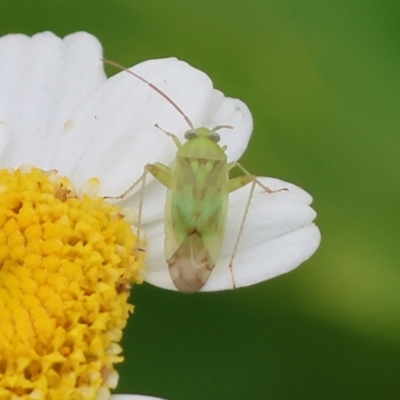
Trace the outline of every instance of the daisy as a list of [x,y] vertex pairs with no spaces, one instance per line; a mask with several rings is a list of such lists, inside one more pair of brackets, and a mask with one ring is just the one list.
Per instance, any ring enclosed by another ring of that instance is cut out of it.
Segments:
[[[119,342],[129,314],[134,308],[127,303],[131,286],[145,280],[160,287],[174,289],[163,254],[163,224],[165,187],[149,179],[145,191],[141,229],[146,237],[138,240],[135,213],[140,197],[138,187],[116,204],[110,204],[104,197],[117,197],[142,175],[145,163],[161,162],[169,165],[177,152],[173,142],[153,126],[158,125],[182,138],[187,128],[184,120],[165,99],[147,85],[124,71],[107,80],[103,68],[101,47],[97,39],[86,33],[73,34],[61,39],[46,31],[31,38],[22,35],[10,35],[0,38],[0,310],[0,398],[42,399],[47,398],[107,399],[119,380],[113,364],[123,361]],[[288,189],[270,195],[258,189],[253,198],[232,270],[236,287],[250,285],[289,271],[311,256],[319,245],[320,234],[313,222],[316,213],[310,208],[311,197],[299,187],[275,179],[259,178],[272,189]],[[149,60],[132,69],[145,77],[183,108],[195,126],[233,125],[234,129],[221,133],[229,161],[238,159],[245,149],[252,130],[252,115],[241,101],[228,98],[213,88],[210,79],[203,73],[176,59]],[[231,195],[227,228],[221,258],[203,290],[220,290],[232,288],[232,279],[227,265],[238,230],[249,191],[248,185]],[[144,258],[145,238],[147,242],[147,261],[144,273]],[[126,399],[140,397],[124,395]]]

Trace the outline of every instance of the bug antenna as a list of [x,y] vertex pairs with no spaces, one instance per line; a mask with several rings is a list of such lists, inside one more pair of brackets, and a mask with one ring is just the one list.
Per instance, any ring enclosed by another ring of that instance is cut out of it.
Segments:
[[182,116],[191,129],[194,129],[193,123],[190,120],[179,106],[165,93],[153,84],[138,74],[130,70],[124,66],[120,64],[110,60],[103,58],[102,57],[102,61],[106,64],[108,64],[118,68],[129,73],[137,78],[146,84],[169,102]]
[[211,130],[213,131],[214,131],[214,132],[219,130],[222,129],[234,129],[234,127],[229,125],[219,125],[215,127]]

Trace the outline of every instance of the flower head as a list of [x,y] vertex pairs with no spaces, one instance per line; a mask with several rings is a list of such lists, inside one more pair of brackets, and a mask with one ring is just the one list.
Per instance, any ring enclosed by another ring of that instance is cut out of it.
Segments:
[[134,308],[127,303],[130,285],[134,282],[141,283],[143,263],[140,258],[135,257],[136,238],[117,206],[110,205],[101,198],[92,198],[86,195],[78,197],[70,180],[57,175],[55,171],[45,172],[36,168],[0,171],[0,215],[1,219],[0,244],[0,357],[0,399],[11,399],[13,395],[25,398],[99,398],[109,393],[109,388],[115,388],[118,377],[112,365],[122,360],[119,342],[129,314]]
[[[48,33],[29,38],[21,35],[11,35],[0,39],[0,123],[2,143],[0,165],[0,399],[107,399],[119,380],[113,365],[123,360],[119,343],[128,317],[134,307],[128,303],[129,291],[132,284],[142,282],[144,254],[132,225],[136,222],[134,213],[111,204],[95,194],[102,185],[96,176],[79,185],[58,172],[73,167],[53,158],[61,138],[68,130],[73,110],[80,107],[84,97],[106,78],[97,73],[97,85],[90,78],[90,68],[79,66],[84,44],[93,52],[87,59],[99,64],[100,48],[97,42],[86,34],[78,35],[62,40]],[[71,82],[77,77],[88,81],[80,86]]]

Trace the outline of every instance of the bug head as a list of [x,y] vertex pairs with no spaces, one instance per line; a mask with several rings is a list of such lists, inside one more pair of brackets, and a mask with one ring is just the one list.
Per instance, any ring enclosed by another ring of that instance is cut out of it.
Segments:
[[220,141],[220,135],[216,131],[208,129],[208,128],[201,127],[201,128],[194,129],[190,129],[185,132],[184,137],[186,140],[190,140],[199,137],[206,137],[217,143]]
[[224,125],[219,125],[210,130],[210,129],[204,127],[198,128],[197,129],[193,128],[190,129],[185,132],[184,136],[186,140],[190,140],[199,137],[206,137],[210,139],[216,143],[218,143],[221,139],[219,134],[217,131],[220,129],[226,128],[229,129],[233,129],[233,127],[232,126]]

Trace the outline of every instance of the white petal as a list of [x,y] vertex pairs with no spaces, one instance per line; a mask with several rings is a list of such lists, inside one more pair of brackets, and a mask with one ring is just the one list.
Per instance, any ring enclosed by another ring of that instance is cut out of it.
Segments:
[[101,83],[105,78],[101,61],[101,46],[93,36],[83,32],[74,34],[61,39],[49,32],[43,32],[30,38],[23,35],[8,35],[0,38],[0,120],[6,127],[6,134],[13,139],[8,141],[1,155],[3,165],[18,167],[22,164],[32,164],[46,169],[57,168],[52,157],[64,131],[64,124],[70,117],[73,109],[81,107],[86,95]]
[[[309,205],[313,199],[306,192],[296,186],[277,179],[267,178],[260,178],[263,184],[273,189],[288,188],[287,193],[286,191],[269,194],[257,186],[253,197],[239,244],[238,250],[233,261],[233,273],[235,287],[246,286],[260,282],[290,271],[298,266],[312,255],[318,247],[320,240],[320,233],[318,229],[313,223],[316,213]],[[233,288],[232,276],[228,267],[234,244],[237,237],[245,205],[247,201],[250,185],[231,194],[227,228],[220,259],[202,291],[211,291],[229,289]],[[146,281],[157,286],[173,290],[175,288],[170,278],[163,254],[163,228],[161,223],[154,223],[145,228],[149,243],[148,266]]]

